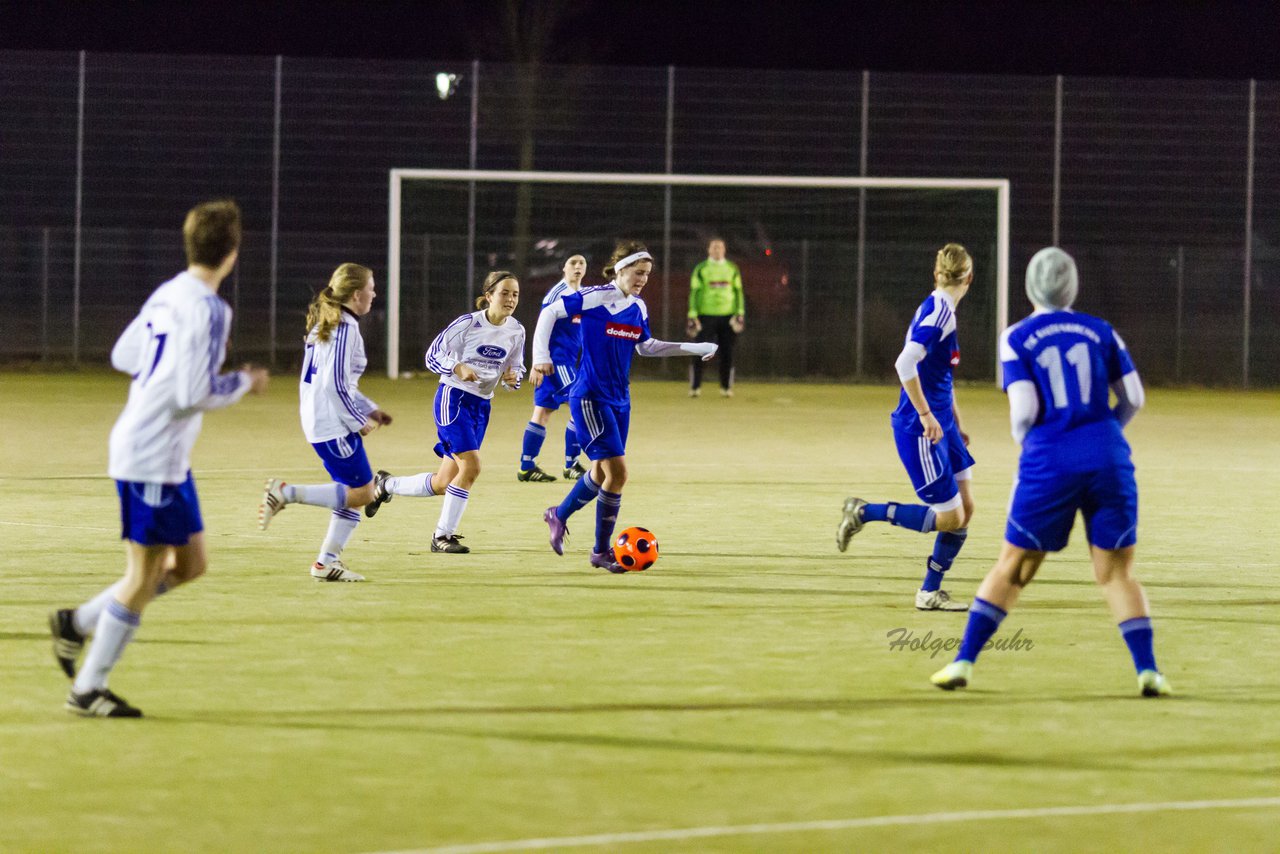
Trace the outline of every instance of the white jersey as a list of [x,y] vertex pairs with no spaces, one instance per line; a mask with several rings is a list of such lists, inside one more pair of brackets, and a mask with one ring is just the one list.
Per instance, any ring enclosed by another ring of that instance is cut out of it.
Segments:
[[219,374],[225,356],[232,309],[200,279],[185,271],[157,288],[115,344],[111,356],[113,367],[133,376],[127,404],[110,433],[109,474],[115,480],[170,484],[184,483],[190,470],[190,453],[202,425],[202,412],[235,404],[250,388],[250,378],[243,372]]
[[[490,400],[501,377],[511,368],[521,377],[525,370],[523,351],[525,340],[525,329],[514,317],[507,317],[500,326],[493,325],[487,318],[485,309],[458,318],[439,334],[426,352],[425,361],[428,369],[441,375],[441,383]],[[478,379],[474,382],[462,382],[451,372],[458,363],[466,364],[474,370]]]
[[333,329],[328,341],[318,341],[314,330],[308,335],[299,389],[301,422],[308,442],[318,443],[344,437],[361,429],[378,406],[358,391],[358,382],[368,363],[356,316],[343,309],[341,322]]

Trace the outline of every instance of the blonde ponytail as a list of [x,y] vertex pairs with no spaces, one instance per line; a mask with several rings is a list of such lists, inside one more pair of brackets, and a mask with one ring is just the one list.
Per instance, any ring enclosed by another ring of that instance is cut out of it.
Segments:
[[353,263],[344,263],[335,270],[328,285],[314,297],[308,308],[306,322],[308,334],[314,332],[317,341],[328,341],[334,330],[341,321],[341,309],[355,293],[367,285],[372,273],[369,268]]

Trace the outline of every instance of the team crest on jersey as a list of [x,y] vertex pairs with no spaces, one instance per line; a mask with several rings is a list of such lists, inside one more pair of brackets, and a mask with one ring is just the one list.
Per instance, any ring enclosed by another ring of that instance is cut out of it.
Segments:
[[581,324],[581,315],[577,314],[572,316],[571,323],[576,324]]
[[502,359],[507,355],[507,351],[503,348],[492,345],[482,345],[477,348],[477,352],[480,356],[491,359]]
[[642,333],[642,328],[635,326],[611,322],[606,325],[606,335],[635,341],[639,341]]
[[953,367],[960,365],[960,351],[957,349],[951,351],[950,363]]

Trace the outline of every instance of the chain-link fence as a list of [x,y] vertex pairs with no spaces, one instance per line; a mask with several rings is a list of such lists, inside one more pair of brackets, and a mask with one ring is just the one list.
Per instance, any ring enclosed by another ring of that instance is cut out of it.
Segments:
[[[178,224],[194,201],[234,196],[244,209],[247,229],[240,267],[223,292],[236,309],[234,357],[296,362],[305,303],[338,263],[352,259],[382,270],[386,257],[388,171],[397,167],[783,175],[1007,178],[1012,182],[1011,319],[1027,309],[1020,287],[1022,266],[1037,248],[1056,241],[1077,255],[1082,275],[1081,309],[1103,314],[1120,328],[1149,380],[1230,385],[1280,384],[1280,83],[600,67],[521,67],[497,64],[0,52],[0,308],[9,322],[0,359],[98,363],[148,290],[182,266]],[[809,206],[752,219],[748,202],[679,202],[664,277],[645,296],[678,336],[689,272],[710,233],[724,234],[744,271],[750,323],[739,364],[742,374],[847,377],[857,373],[846,330],[866,330],[864,377],[886,377],[912,309],[929,284],[926,269],[935,244],[959,234],[992,234],[966,203],[926,214],[869,198],[852,223],[869,234],[863,262],[868,289],[859,317],[849,317],[853,241],[822,227]],[[597,245],[629,228],[653,244],[663,237],[644,216],[593,231],[594,223],[556,222],[547,208],[515,206],[509,221],[464,239],[465,228],[409,227],[403,239],[403,337],[420,349],[456,314],[488,268],[501,262],[531,276],[522,311],[532,306],[555,248],[537,247],[538,234]],[[976,294],[961,313],[965,377],[992,375],[993,296]],[[385,362],[377,313],[366,328],[375,370]],[[894,237],[875,240],[879,224],[898,219]],[[974,253],[986,264],[994,251],[975,236]],[[455,75],[442,99],[435,78]]]

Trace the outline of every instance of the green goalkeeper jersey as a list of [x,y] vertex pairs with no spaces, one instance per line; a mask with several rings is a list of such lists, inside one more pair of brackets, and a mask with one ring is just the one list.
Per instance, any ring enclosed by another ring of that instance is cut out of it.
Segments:
[[696,266],[692,273],[688,317],[693,318],[700,315],[723,316],[743,316],[745,307],[741,275],[738,266],[727,259],[718,261],[708,258]]

